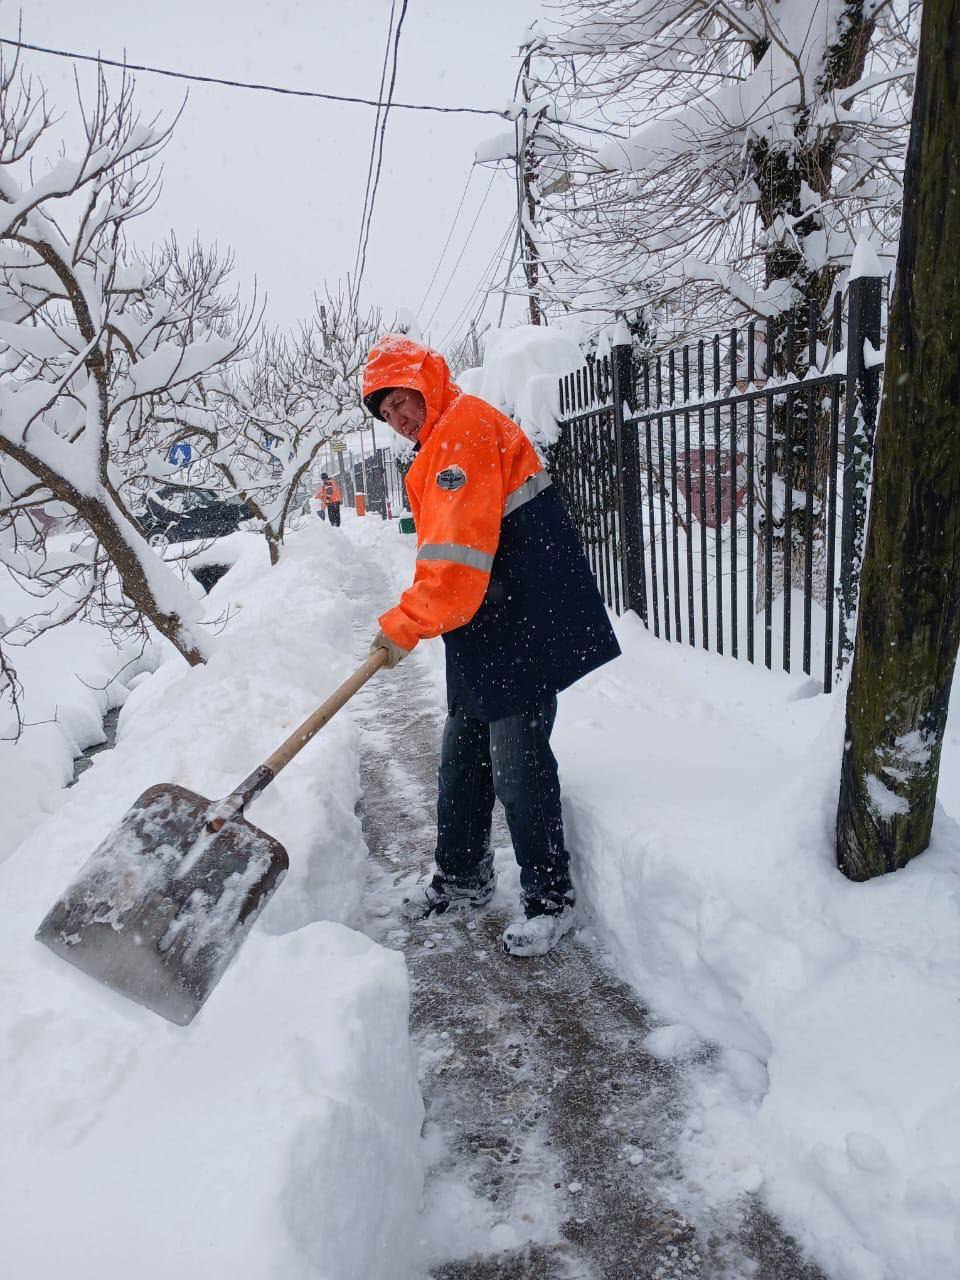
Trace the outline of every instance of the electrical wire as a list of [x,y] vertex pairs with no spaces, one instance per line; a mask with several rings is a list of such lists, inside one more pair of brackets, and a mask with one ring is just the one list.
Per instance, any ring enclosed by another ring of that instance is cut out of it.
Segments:
[[466,251],[490,193],[496,174],[496,170],[491,172],[491,177],[457,258],[449,275],[446,283],[431,313],[423,327],[425,329],[429,328],[450,287]]
[[[406,15],[409,0],[402,0],[402,6],[394,33],[392,67],[386,103],[381,116],[377,159],[367,215],[367,223],[363,238],[362,251],[359,268],[357,274],[355,296],[359,299],[360,286],[365,268],[368,243],[374,207],[381,174],[386,124],[391,108],[397,73],[399,44],[404,20]],[[394,11],[391,6],[391,19]]]
[[503,289],[498,322],[498,327],[502,326],[508,292],[520,246],[521,236],[521,228],[518,221],[506,277],[503,284]]
[[504,111],[500,109],[463,106],[442,106],[431,104],[385,101],[354,95],[343,95],[310,90],[295,89],[271,84],[240,81],[207,75],[189,73],[116,59],[41,46],[15,39],[0,36],[0,45],[7,45],[31,52],[119,68],[128,71],[139,71],[180,80],[274,93],[283,95],[370,106],[379,108],[387,106],[399,110],[422,111],[452,114],[468,114],[504,117]]
[[[0,45],[9,45],[16,49],[25,49],[32,54],[46,54],[53,58],[67,58],[78,63],[98,63],[103,67],[116,67],[127,72],[146,72],[152,76],[163,76],[199,84],[217,84],[229,88],[246,88],[262,93],[281,93],[286,97],[313,97],[325,102],[345,102],[357,106],[386,106],[385,102],[373,97],[361,97],[352,93],[325,93],[309,88],[288,88],[281,84],[264,84],[254,81],[236,81],[219,76],[199,76],[190,72],[175,72],[167,67],[150,67],[145,63],[132,63],[126,59],[106,58],[100,54],[80,54],[68,49],[51,49],[45,45],[31,45],[25,40],[13,40],[8,36],[0,36]],[[495,115],[499,120],[509,119],[509,111],[493,106],[437,106],[431,102],[389,102],[394,111],[432,111],[444,115]],[[578,129],[585,133],[594,133],[601,137],[626,141],[627,133],[616,133],[574,120],[558,120],[544,114],[543,119],[564,129]]]
[[[516,264],[516,254],[519,243],[519,225],[514,231],[506,273],[501,280],[497,280],[497,270],[494,271],[494,277],[485,292],[475,315],[471,321],[471,325],[477,323],[480,319],[491,295],[495,292],[502,291],[501,307],[497,325],[501,327],[510,284]],[[502,264],[503,254],[506,245],[502,242],[503,246],[498,263],[498,267]],[[508,227],[508,234],[512,228]]]
[[423,295],[416,309],[416,313],[418,317],[424,306],[438,275],[464,205],[468,189],[472,181],[476,167],[474,163],[469,169],[467,179],[460,197],[456,211],[436,265]]
[[[362,208],[357,247],[354,262],[353,279],[357,278],[368,215],[370,192],[376,156],[378,131],[380,123],[381,107],[387,75],[395,14],[396,0],[391,0],[387,34],[384,49],[378,93],[378,103],[374,121]],[[353,293],[351,289],[351,303],[353,300]]]
[[510,237],[515,227],[515,217],[512,216],[492,255],[481,273],[480,279],[468,296],[466,301],[449,327],[440,342],[436,344],[439,349],[443,349],[451,336],[459,327],[462,321],[487,283],[489,277],[495,276]]

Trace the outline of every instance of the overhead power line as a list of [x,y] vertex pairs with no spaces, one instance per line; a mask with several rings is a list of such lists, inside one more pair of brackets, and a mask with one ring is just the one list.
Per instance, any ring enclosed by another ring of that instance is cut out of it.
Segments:
[[516,217],[512,216],[503,235],[481,274],[479,282],[475,285],[456,317],[445,333],[441,341],[436,344],[438,349],[443,350],[479,297],[484,294],[484,290],[490,280],[495,277],[511,234],[516,224]]
[[[397,74],[399,42],[409,0],[402,0],[401,10],[393,34],[392,63],[386,101],[381,113],[378,108],[379,136],[375,132],[376,164],[372,185],[368,181],[369,203],[365,197],[365,226],[361,226],[361,247],[359,253],[359,266],[356,273],[355,296],[355,310],[359,301],[360,289],[365,268],[371,224],[382,167],[385,131],[393,97]],[[392,27],[396,0],[392,0],[386,53],[390,53],[390,31]],[[383,98],[383,82],[386,72],[386,61],[385,57],[380,93]]]
[[[96,55],[87,54],[41,46],[12,38],[0,36],[0,44],[28,51],[75,61],[93,63],[129,71],[138,71],[183,81],[272,93],[280,95],[383,108],[387,104],[381,99],[374,99],[356,95],[343,95],[256,82],[239,81],[222,77],[185,72]],[[448,114],[467,114],[498,117],[498,119],[511,121],[513,117],[507,108],[485,108],[470,106],[444,106],[433,104],[399,102],[390,103],[391,109]],[[562,120],[544,115],[545,121],[561,128],[582,131],[610,139],[625,140],[627,135],[613,132],[611,127],[601,128],[570,120]]]
[[455,230],[466,199],[467,192],[472,181],[476,166],[471,164],[466,181],[449,230],[442,248],[441,253],[424,293],[416,309],[416,314],[419,316],[423,309],[438,275]]
[[478,208],[467,234],[458,256],[451,269],[446,283],[430,315],[422,327],[426,330],[431,325],[446,295],[463,259],[491,191],[497,172],[493,171]]
[[353,95],[344,95],[292,88],[257,82],[245,82],[213,76],[189,73],[95,55],[80,53],[41,46],[10,38],[0,36],[0,44],[12,46],[27,51],[79,61],[95,63],[131,71],[139,71],[180,80],[274,93],[281,95],[316,99],[382,108],[389,105],[392,109],[454,114],[468,114],[494,116],[504,118],[505,112],[497,109],[465,106],[442,106],[431,104],[399,102],[390,102]]
[[[375,116],[362,207],[358,240],[354,263],[354,279],[357,276],[367,220],[369,200],[377,149],[377,139],[381,113],[381,109],[378,105]],[[382,101],[386,82],[395,13],[395,0],[391,0],[388,27],[383,56],[378,94],[378,99]]]

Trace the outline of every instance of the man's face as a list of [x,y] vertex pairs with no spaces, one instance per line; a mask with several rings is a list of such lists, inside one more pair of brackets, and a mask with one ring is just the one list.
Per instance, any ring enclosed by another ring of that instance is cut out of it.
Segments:
[[416,442],[426,417],[426,404],[423,395],[414,389],[399,388],[392,391],[381,402],[379,407],[382,418],[393,430],[412,443]]

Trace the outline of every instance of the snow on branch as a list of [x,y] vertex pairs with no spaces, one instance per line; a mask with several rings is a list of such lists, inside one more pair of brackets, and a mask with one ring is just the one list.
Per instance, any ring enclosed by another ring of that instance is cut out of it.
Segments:
[[550,94],[556,104],[552,140],[563,182],[542,188],[537,217],[552,272],[542,291],[559,309],[580,311],[606,297],[608,310],[640,306],[670,317],[658,326],[663,336],[770,311],[767,303],[809,297],[825,303],[862,235],[869,235],[883,256],[896,243],[919,5],[913,0],[894,6],[863,0],[621,0],[560,0],[552,30],[538,36],[528,92]]
[[[0,60],[0,459],[0,561],[52,597],[51,608],[38,614],[34,632],[86,611],[125,629],[151,625],[193,663],[204,657],[196,603],[179,576],[150,550],[134,518],[131,499],[141,496],[150,455],[166,456],[171,432],[211,417],[210,385],[240,357],[256,321],[252,305],[244,309],[229,284],[230,258],[194,245],[183,250],[174,240],[144,258],[127,243],[126,224],[153,205],[159,188],[151,164],[170,137],[170,128],[140,121],[135,109],[133,80],[126,74],[114,91],[100,72],[92,102],[82,107],[83,142],[77,154],[64,154],[45,168],[37,144],[48,150],[54,124],[45,96],[5,55]],[[77,531],[88,531],[77,553],[53,552],[43,516],[50,511],[67,512]]]

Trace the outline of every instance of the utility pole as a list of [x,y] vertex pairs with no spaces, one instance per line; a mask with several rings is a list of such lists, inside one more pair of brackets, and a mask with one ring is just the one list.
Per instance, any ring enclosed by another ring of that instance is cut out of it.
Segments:
[[528,44],[521,72],[521,90],[524,109],[520,119],[520,135],[517,158],[518,174],[518,212],[521,241],[523,247],[522,258],[528,294],[530,324],[539,326],[545,323],[539,297],[540,255],[538,246],[532,234],[536,224],[538,204],[538,159],[536,151],[536,134],[540,124],[539,113],[531,128],[528,106],[530,99],[530,78],[533,50]]

